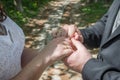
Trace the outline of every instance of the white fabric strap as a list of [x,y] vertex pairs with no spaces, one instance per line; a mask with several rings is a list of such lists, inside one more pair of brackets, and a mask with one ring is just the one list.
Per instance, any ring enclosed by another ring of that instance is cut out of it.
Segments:
[[116,19],[113,26],[112,30],[112,34],[120,25],[120,8],[116,17]]

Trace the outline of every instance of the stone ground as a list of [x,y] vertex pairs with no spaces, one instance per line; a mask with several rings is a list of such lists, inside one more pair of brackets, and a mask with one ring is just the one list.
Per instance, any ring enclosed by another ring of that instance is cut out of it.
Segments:
[[[52,40],[52,36],[51,35],[52,31],[57,30],[60,25],[69,24],[74,24],[79,25],[80,22],[82,22],[80,16],[81,18],[81,13],[79,11],[80,6],[85,5],[81,3],[80,0],[54,0],[56,1],[52,1],[42,9],[38,15],[33,19],[29,19],[28,23],[26,25],[25,23],[26,30],[28,33],[26,35],[26,47],[34,48],[37,49],[41,50],[48,42],[48,41]],[[47,68],[44,72],[42,76],[39,80],[82,80],[81,74],[74,71],[73,71],[65,66],[61,61],[57,61],[59,62],[56,62],[52,65]]]

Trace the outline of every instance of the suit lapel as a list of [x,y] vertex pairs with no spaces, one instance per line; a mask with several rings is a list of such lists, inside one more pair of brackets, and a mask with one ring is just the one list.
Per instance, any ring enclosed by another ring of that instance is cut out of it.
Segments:
[[118,6],[120,5],[120,1],[118,0],[116,1],[119,1],[115,3],[117,4],[112,5],[111,10],[109,16],[107,24],[106,22],[105,32],[104,32],[102,41],[101,46],[102,46],[108,42],[110,40],[116,36],[120,33],[120,26],[119,29],[116,30],[115,33],[114,32],[111,36],[111,31],[114,24],[114,22],[116,18],[116,16],[118,12],[119,7]]
[[116,32],[112,32],[114,33],[109,37],[108,41],[112,39],[120,34],[120,24],[119,27],[114,31]]
[[110,42],[114,39],[118,39],[116,38],[120,37],[120,25],[115,31],[105,42],[102,46],[102,47],[106,45],[107,44],[112,43]]

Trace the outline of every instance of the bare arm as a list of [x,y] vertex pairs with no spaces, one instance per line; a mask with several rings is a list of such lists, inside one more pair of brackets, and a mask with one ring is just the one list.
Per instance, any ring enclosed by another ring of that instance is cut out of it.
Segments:
[[49,59],[47,59],[46,55],[47,57],[46,52],[45,54],[43,50],[42,52],[30,61],[29,60],[28,64],[24,64],[27,66],[24,66],[21,72],[12,79],[13,80],[36,80],[40,77],[42,73],[49,64]]
[[26,66],[24,65],[26,65],[36,56],[40,53],[39,51],[34,49],[28,48],[24,48],[21,58],[21,64],[22,68]]
[[[58,38],[60,39],[56,39],[52,41],[39,53],[37,51],[36,55],[35,55],[28,57],[27,61],[24,56],[23,58],[22,56],[22,60],[26,60],[24,61],[26,62],[22,61],[23,62],[22,65],[24,66],[20,73],[17,74],[19,75],[17,75],[12,79],[10,80],[38,80],[41,75],[48,65],[50,65],[57,60],[59,60],[64,57],[70,55],[71,51],[72,52],[70,48],[68,46],[66,50],[64,44],[66,43],[62,44],[60,43],[64,41],[64,38]],[[31,54],[33,52],[30,50],[26,51],[23,52],[30,52],[28,53],[27,54]],[[36,51],[33,51],[34,54]],[[21,56],[26,55],[26,54],[25,54],[24,54]],[[66,45],[68,45],[67,43]]]

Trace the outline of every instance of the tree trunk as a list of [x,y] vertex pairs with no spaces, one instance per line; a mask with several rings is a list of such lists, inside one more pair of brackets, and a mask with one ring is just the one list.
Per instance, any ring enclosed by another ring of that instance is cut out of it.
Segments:
[[16,7],[18,11],[23,12],[24,11],[22,5],[22,0],[14,0],[14,4]]

